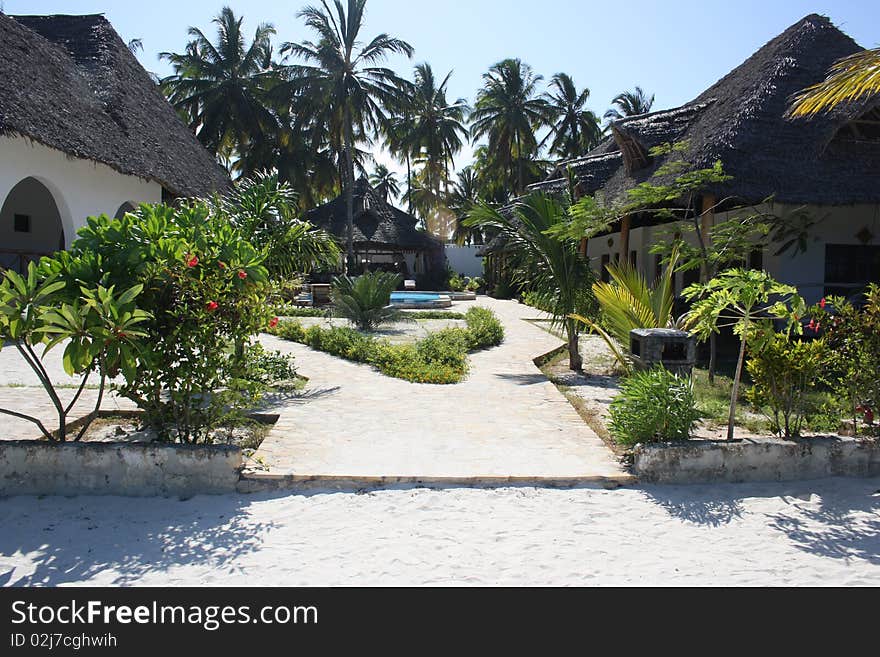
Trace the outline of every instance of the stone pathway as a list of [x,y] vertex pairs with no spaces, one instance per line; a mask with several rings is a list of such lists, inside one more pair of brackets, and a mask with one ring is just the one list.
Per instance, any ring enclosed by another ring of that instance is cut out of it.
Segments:
[[[367,365],[351,363],[293,343],[266,336],[264,346],[295,354],[299,371],[311,381],[302,399],[278,407],[281,418],[256,455],[273,475],[303,478],[368,480],[375,477],[391,481],[410,478],[466,481],[505,478],[513,481],[626,480],[624,472],[602,441],[589,429],[568,402],[533,364],[533,359],[560,346],[558,339],[523,319],[539,317],[539,312],[515,302],[481,298],[474,303],[491,308],[504,323],[506,334],[503,345],[471,355],[471,375],[459,385],[437,386],[414,384],[384,376]],[[457,304],[453,310],[467,310],[468,302]]]

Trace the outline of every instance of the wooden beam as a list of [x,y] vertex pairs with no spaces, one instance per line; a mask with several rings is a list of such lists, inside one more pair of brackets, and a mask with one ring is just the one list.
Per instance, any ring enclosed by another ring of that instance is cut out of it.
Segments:
[[[712,194],[707,194],[702,197],[701,217],[700,219],[701,231],[706,247],[710,247],[712,238],[711,236],[715,221],[715,207],[717,204],[717,197]],[[705,263],[702,268],[702,278],[705,283],[709,275]]]
[[588,238],[581,238],[578,251],[581,257],[587,257],[588,244],[589,242]]
[[625,262],[627,262],[629,258],[629,250],[631,218],[627,213],[621,220],[621,226],[620,259]]

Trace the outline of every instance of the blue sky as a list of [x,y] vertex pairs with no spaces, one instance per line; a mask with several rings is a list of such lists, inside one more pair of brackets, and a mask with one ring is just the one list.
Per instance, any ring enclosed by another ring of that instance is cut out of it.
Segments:
[[[875,0],[724,0],[629,0],[617,3],[571,0],[447,0],[439,3],[414,0],[368,0],[366,37],[384,31],[409,41],[416,51],[412,62],[399,58],[390,63],[400,73],[409,73],[414,62],[429,61],[438,75],[454,70],[450,85],[451,96],[473,100],[484,72],[494,63],[511,55],[523,59],[547,79],[560,70],[572,74],[578,86],[591,88],[591,109],[602,114],[616,94],[637,84],[656,95],[655,109],[677,106],[693,98],[792,23],[810,13],[823,13],[864,47],[880,46],[880,3]],[[309,36],[295,14],[302,6],[319,0],[252,0],[223,2],[219,0],[150,0],[143,2],[99,0],[0,0],[7,14],[104,13],[124,39],[142,38],[145,50],[139,57],[146,68],[161,75],[170,71],[156,56],[160,51],[182,51],[187,41],[186,27],[195,25],[212,35],[211,20],[225,3],[244,16],[247,32],[252,33],[258,22],[273,22],[278,32],[276,43],[301,40]],[[468,163],[469,149],[459,157],[458,166]]]

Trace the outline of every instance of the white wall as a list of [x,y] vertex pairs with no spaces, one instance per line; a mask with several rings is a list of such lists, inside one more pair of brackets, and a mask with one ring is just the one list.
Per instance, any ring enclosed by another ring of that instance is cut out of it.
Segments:
[[449,267],[454,271],[465,276],[474,277],[483,276],[483,259],[475,255],[483,247],[474,245],[460,246],[453,244],[445,244],[445,253]]
[[[777,280],[797,286],[808,303],[815,303],[824,295],[825,281],[825,244],[857,245],[864,243],[856,235],[864,229],[868,230],[874,238],[869,244],[880,245],[880,205],[857,205],[853,206],[813,206],[807,209],[810,218],[819,222],[808,230],[809,237],[806,252],[793,256],[791,251],[778,256],[773,255],[773,246],[763,252],[763,268]],[[654,277],[654,256],[649,253],[651,246],[659,241],[667,240],[674,229],[671,225],[658,226],[631,229],[629,251],[637,251],[637,265],[640,271],[650,279]],[[612,263],[619,252],[621,241],[619,232],[590,239],[588,245],[588,256],[594,269],[599,272],[603,255],[610,255]],[[791,215],[801,208],[777,203],[760,208],[780,216]],[[677,274],[676,291],[682,290],[683,274]],[[725,220],[731,213],[719,213],[716,217],[716,224]],[[687,240],[697,243],[693,232],[683,232]]]
[[[0,136],[0,208],[14,186],[22,180],[29,177],[35,178],[49,189],[53,196],[61,218],[66,246],[70,246],[75,237],[76,230],[84,225],[87,217],[103,214],[114,216],[119,206],[126,202],[135,203],[161,203],[161,185],[156,182],[121,174],[107,166],[87,160],[72,158],[62,152],[20,137]],[[0,250],[9,248],[0,240]]]

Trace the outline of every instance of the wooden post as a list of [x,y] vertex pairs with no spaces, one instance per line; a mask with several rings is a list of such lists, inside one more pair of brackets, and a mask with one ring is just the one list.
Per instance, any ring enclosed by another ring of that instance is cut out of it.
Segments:
[[[715,207],[717,203],[717,197],[711,194],[707,194],[702,197],[701,218],[700,217],[701,232],[706,248],[709,249],[711,242],[711,235],[715,220]],[[702,269],[702,278],[703,282],[708,282],[709,273],[704,262]]]
[[629,243],[631,219],[628,214],[621,219],[620,254],[620,260],[624,262],[629,262]]
[[589,242],[588,238],[582,238],[580,241],[578,250],[581,257],[586,257],[588,250],[588,242]]

